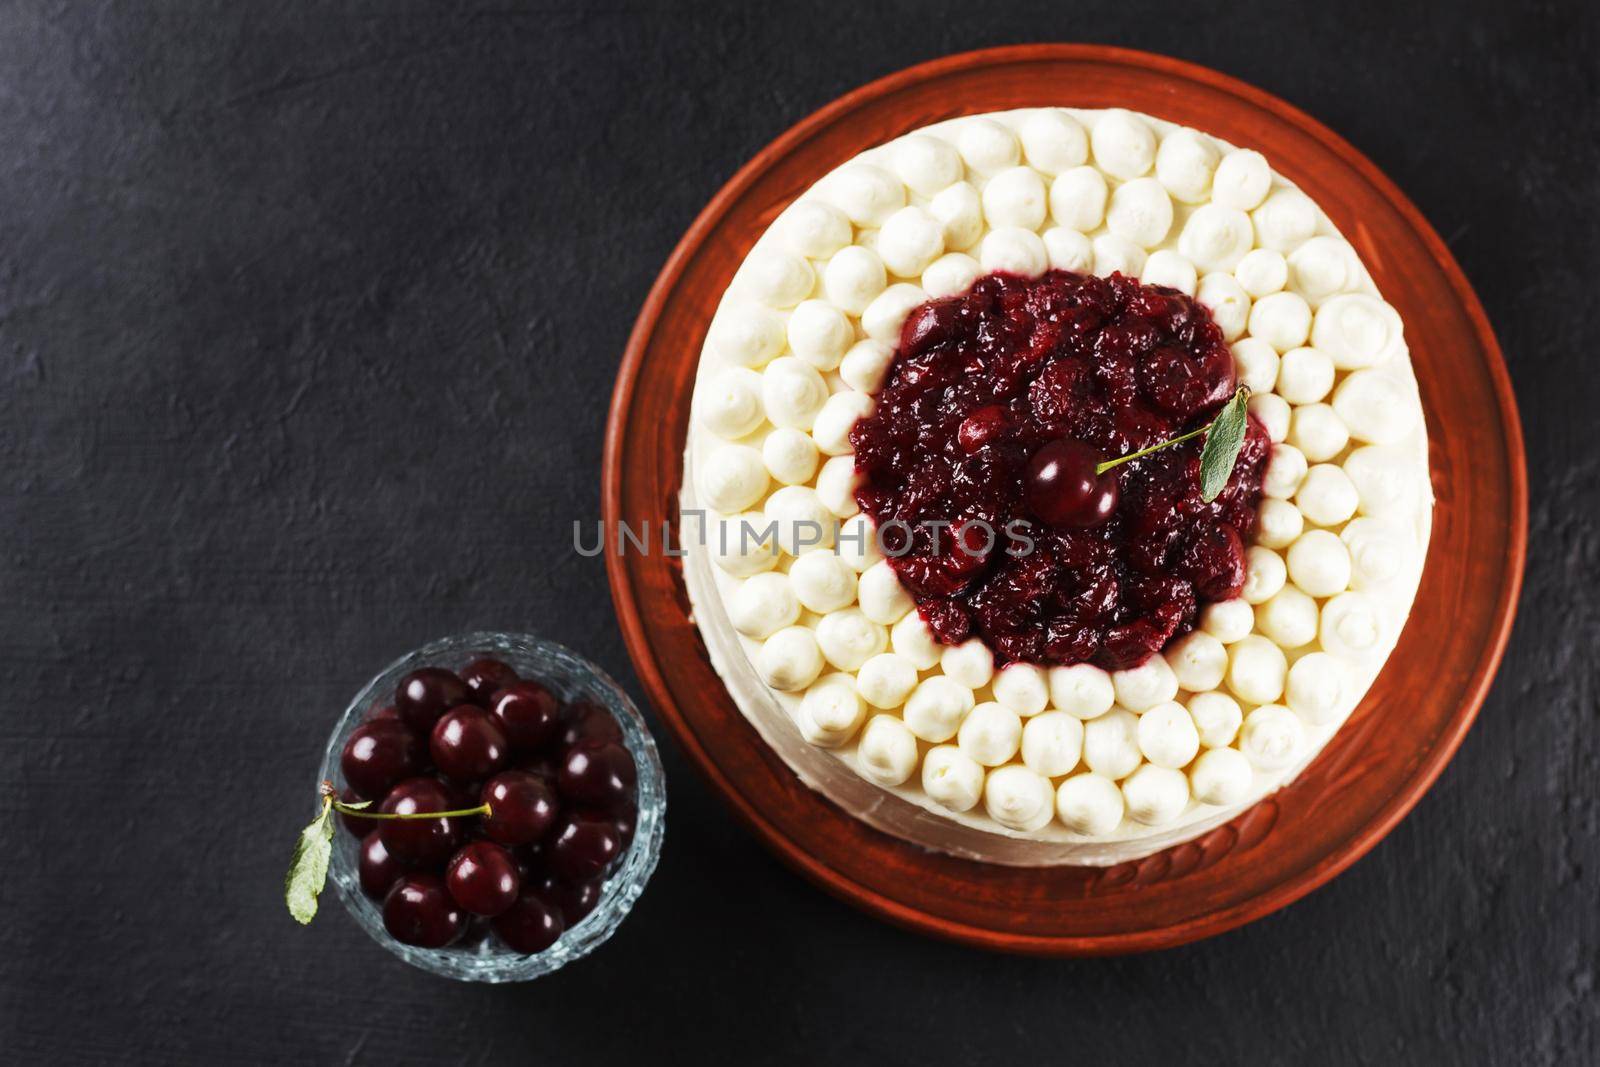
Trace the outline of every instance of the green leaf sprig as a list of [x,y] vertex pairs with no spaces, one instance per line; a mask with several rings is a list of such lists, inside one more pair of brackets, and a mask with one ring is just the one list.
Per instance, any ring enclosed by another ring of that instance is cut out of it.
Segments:
[[1097,464],[1095,470],[1097,477],[1119,465],[1205,434],[1200,460],[1202,500],[1208,503],[1214,501],[1228,483],[1244,440],[1248,416],[1249,387],[1241,385],[1217,415],[1205,425],[1138,451]]
[[1213,502],[1226,486],[1230,478],[1245,438],[1248,416],[1248,400],[1251,392],[1247,386],[1240,386],[1233,397],[1210,423],[1201,454],[1201,498],[1206,503]]
[[323,793],[320,813],[301,833],[297,841],[285,883],[285,899],[291,915],[302,924],[309,924],[317,913],[319,894],[324,886],[331,853],[334,830],[332,815],[333,797],[330,791]]
[[302,831],[297,841],[285,882],[285,900],[291,915],[302,924],[309,924],[317,913],[319,896],[325,886],[335,828],[333,817],[335,813],[376,820],[405,820],[479,816],[489,816],[491,809],[487,802],[472,808],[437,812],[395,813],[369,812],[372,801],[346,802],[338,799],[331,782],[323,781],[319,788],[321,806],[318,815]]

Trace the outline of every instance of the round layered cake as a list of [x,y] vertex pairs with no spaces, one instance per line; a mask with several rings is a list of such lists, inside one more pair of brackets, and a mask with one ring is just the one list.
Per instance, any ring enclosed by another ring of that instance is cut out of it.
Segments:
[[1432,519],[1425,425],[1399,317],[1329,219],[1258,153],[1134,112],[1042,109],[973,116],[933,125],[866,152],[822,178],[779,215],[736,272],[704,340],[687,444],[681,533],[690,603],[715,667],[758,734],[810,785],[872,825],[926,846],[999,864],[1104,864],[1141,857],[1219,825],[1293,779],[1350,716],[1394,647],[1416,591]]

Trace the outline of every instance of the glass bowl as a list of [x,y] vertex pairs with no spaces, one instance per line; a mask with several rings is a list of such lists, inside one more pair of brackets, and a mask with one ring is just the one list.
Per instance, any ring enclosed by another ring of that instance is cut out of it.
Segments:
[[318,777],[345,786],[339,763],[345,741],[376,703],[389,703],[400,678],[421,666],[441,666],[458,671],[480,655],[489,654],[506,661],[521,676],[544,683],[563,703],[586,697],[612,712],[622,730],[624,743],[637,765],[637,828],[632,844],[602,883],[601,898],[595,909],[545,950],[533,955],[518,953],[489,936],[477,944],[434,949],[411,946],[396,941],[384,928],[379,904],[361,892],[357,870],[358,841],[340,826],[336,834],[329,873],[347,910],[374,940],[412,966],[452,979],[496,983],[527,981],[551,973],[595,950],[614,933],[643,891],[656,865],[664,832],[666,800],[664,775],[657,748],[640,713],[619,686],[597,666],[563,646],[530,635],[480,632],[439,639],[401,657],[373,678],[351,702],[330,736]]

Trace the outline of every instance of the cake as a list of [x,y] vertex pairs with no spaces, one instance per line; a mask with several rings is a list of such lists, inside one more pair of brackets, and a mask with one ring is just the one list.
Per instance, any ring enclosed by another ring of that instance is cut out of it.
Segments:
[[[1105,865],[1140,858],[1225,822],[1294,779],[1352,713],[1394,647],[1417,589],[1433,513],[1424,419],[1398,313],[1383,301],[1359,256],[1319,208],[1257,153],[1143,114],[1049,108],[964,117],[917,130],[846,162],[785,207],[738,268],[704,337],[686,446],[681,536],[689,601],[715,668],[760,736],[803,780],[858,817],[918,844],[993,863]],[[1225,470],[1211,474],[1211,426],[1248,397],[1248,414]]]

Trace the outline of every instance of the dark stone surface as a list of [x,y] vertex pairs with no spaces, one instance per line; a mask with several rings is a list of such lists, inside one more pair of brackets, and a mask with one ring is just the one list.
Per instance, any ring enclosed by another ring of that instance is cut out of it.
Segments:
[[[0,1048],[9,1062],[643,1062],[705,1056],[741,1062],[1141,1061],[1186,1054],[1209,1061],[1592,1062],[1599,1058],[1600,682],[1600,465],[1593,452],[1600,131],[1596,8],[1577,3],[1173,6],[1169,16],[1130,4],[845,4],[830,15],[743,2],[659,10],[640,4],[502,3],[485,10],[355,0],[330,4],[8,4],[0,9],[0,834]],[[1061,963],[992,956],[900,933],[818,893],[767,857],[668,746],[673,802],[666,853],[653,885],[611,946],[558,976],[521,989],[456,986],[398,965],[334,906],[308,931],[285,916],[279,882],[330,717],[376,667],[428,638],[479,627],[537,630],[577,646],[633,684],[598,562],[569,553],[571,520],[596,516],[603,416],[624,336],[652,278],[692,216],[741,163],[790,124],[847,89],[909,63],[987,43],[1085,38],[1166,52],[1219,67],[1303,106],[1363,149],[1412,196],[1461,258],[1501,335],[1524,409],[1533,489],[1532,554],[1520,625],[1494,693],[1456,760],[1418,808],[1368,859],[1291,909],[1211,942],[1143,958]]]

